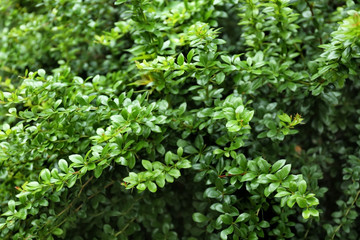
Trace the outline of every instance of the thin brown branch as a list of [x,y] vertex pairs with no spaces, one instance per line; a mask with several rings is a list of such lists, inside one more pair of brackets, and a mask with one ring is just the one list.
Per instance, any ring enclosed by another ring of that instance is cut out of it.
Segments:
[[[344,216],[342,216],[346,218],[352,208],[356,202],[360,194],[360,190],[359,190],[356,195],[352,203],[348,208]],[[333,240],[335,238],[336,234],[341,228],[343,225],[343,223],[339,224],[338,226],[333,233],[332,238],[331,236],[331,240]]]
[[78,196],[79,198],[83,190],[86,186],[93,178],[95,176],[91,176],[85,183],[81,188],[78,194]]

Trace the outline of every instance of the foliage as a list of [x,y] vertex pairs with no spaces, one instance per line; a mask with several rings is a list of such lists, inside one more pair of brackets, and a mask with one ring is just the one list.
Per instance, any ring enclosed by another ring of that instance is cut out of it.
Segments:
[[301,0],[216,0],[154,1],[142,0],[92,1],[47,0],[43,1],[0,1],[1,46],[0,51],[0,113],[0,170],[1,198],[0,239],[301,239],[359,239],[356,223],[360,201],[359,109],[360,3],[353,1]]

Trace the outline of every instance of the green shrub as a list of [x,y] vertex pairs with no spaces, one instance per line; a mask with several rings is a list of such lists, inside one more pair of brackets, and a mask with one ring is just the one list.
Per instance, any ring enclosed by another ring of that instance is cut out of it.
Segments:
[[360,4],[354,1],[300,0],[191,0],[177,1],[119,0],[112,2],[101,0],[91,1],[48,0],[44,1],[0,1],[1,46],[0,50],[1,104],[0,159],[1,239],[288,239],[359,239],[356,223],[360,201],[360,156],[359,152],[360,110],[360,69]]

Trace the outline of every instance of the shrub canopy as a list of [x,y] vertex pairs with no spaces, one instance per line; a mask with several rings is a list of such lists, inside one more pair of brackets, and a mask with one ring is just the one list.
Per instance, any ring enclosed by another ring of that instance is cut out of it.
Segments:
[[360,139],[360,80],[360,1],[300,0],[188,0],[181,1],[147,0],[61,0],[25,1],[0,1],[0,185],[0,239],[180,239],[184,240],[211,239],[360,239],[356,223],[360,204]]

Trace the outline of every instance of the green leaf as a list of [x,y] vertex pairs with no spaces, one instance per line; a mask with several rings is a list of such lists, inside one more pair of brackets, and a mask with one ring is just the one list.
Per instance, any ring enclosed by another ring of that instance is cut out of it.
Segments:
[[238,121],[236,120],[231,120],[227,122],[226,126],[229,132],[236,132],[240,130],[241,128],[241,126],[240,126]]
[[296,192],[298,188],[297,182],[292,182],[294,181],[290,182],[289,186],[289,190],[292,192]]
[[281,197],[279,198],[286,196],[291,195],[291,192],[289,192],[285,190],[281,191],[277,191],[279,192],[274,196],[277,197]]
[[87,169],[90,170],[94,170],[96,168],[96,164],[93,162],[92,162],[88,164]]
[[139,183],[141,184],[138,184],[136,188],[141,191],[144,191],[146,189],[146,185],[143,183]]
[[309,208],[308,211],[309,209],[310,215],[311,215],[315,217],[319,217],[319,211],[313,208]]
[[42,206],[48,206],[49,204],[48,200],[44,199],[42,199],[39,201],[39,205]]
[[222,72],[221,72],[217,74],[215,80],[218,85],[220,85],[225,79],[225,74]]
[[60,100],[59,98],[54,104],[54,109],[57,109],[58,107],[62,102],[61,98]]
[[156,147],[156,150],[162,155],[166,154],[165,153],[165,149],[163,145],[162,144],[158,144]]
[[38,72],[37,72],[40,77],[45,77],[46,72],[45,71],[44,69],[39,69]]
[[220,56],[223,61],[230,65],[231,63],[232,62],[230,57],[225,55],[222,55]]
[[122,115],[114,115],[109,118],[115,123],[121,124],[122,123],[126,122],[126,121]]
[[258,240],[258,236],[257,236],[256,232],[251,232],[249,235],[248,240]]
[[296,201],[296,197],[297,196],[293,195],[289,197],[287,201],[287,203],[288,207],[292,208],[294,205]]
[[304,219],[308,219],[310,217],[311,213],[309,209],[305,209],[304,211],[303,209],[302,215]]
[[213,152],[214,155],[216,155],[224,153],[224,150],[217,148],[219,149],[215,149]]
[[128,166],[130,169],[134,168],[134,167],[136,163],[136,159],[133,157],[132,157],[128,159]]
[[249,121],[253,118],[254,112],[255,111],[245,111],[247,112],[243,113],[244,117],[243,115],[243,122],[246,123],[251,122]]
[[57,229],[53,230],[52,234],[55,234],[53,235],[59,236],[63,234],[63,230],[59,228],[55,228]]
[[264,220],[260,222],[259,225],[261,228],[266,228],[270,227],[270,223]]
[[184,147],[184,151],[187,153],[191,154],[195,154],[198,153],[198,150],[194,147],[191,145],[187,145],[189,146]]
[[15,201],[14,200],[10,200],[9,202],[8,200],[8,207],[11,212],[15,212]]
[[153,193],[157,191],[157,186],[154,182],[150,181],[148,181],[145,183],[150,192],[154,192]]
[[297,203],[300,208],[306,208],[307,206],[307,202],[305,198],[301,197],[297,197],[296,200]]
[[285,114],[278,115],[279,119],[284,122],[291,123],[291,119],[289,115],[288,117],[288,115],[284,113]]
[[183,154],[183,148],[181,147],[180,146],[177,150],[177,154],[180,158]]
[[10,211],[6,211],[6,212],[1,214],[1,216],[12,216],[15,214],[9,210]]
[[60,178],[59,174],[58,169],[55,168],[51,170],[51,175],[53,178],[60,179]]
[[195,49],[191,49],[187,55],[187,62],[190,63],[195,53]]
[[126,0],[115,0],[117,1],[113,4],[118,5],[119,5],[124,3],[128,1]]
[[184,64],[184,56],[181,52],[178,56],[177,61],[178,65],[180,65],[180,66]]
[[261,158],[257,160],[259,161],[257,162],[260,169],[263,173],[268,173],[271,165],[265,160]]
[[191,168],[192,166],[191,162],[188,160],[183,160],[179,161],[176,165],[176,166],[178,169]]
[[204,197],[205,196],[209,198],[217,198],[221,196],[221,194],[216,188],[212,187],[211,188],[207,188],[204,193]]
[[48,169],[44,169],[40,172],[40,176],[42,180],[46,182],[50,182],[51,174],[49,170]]
[[34,191],[40,188],[41,188],[41,186],[38,182],[34,181],[30,182],[26,184],[26,189],[31,190],[29,191]]
[[70,161],[71,161],[76,164],[84,164],[84,160],[82,156],[77,154],[73,154],[75,155],[70,155],[69,157]]
[[245,108],[243,105],[238,106],[235,110],[235,113],[238,114],[244,113],[243,112]]
[[250,217],[250,214],[246,213],[243,213],[239,215],[236,220],[235,223],[247,221]]
[[67,185],[69,188],[73,187],[76,182],[77,178],[77,176],[76,175],[72,175],[69,180],[68,179]]
[[151,128],[151,131],[158,133],[161,133],[162,131],[160,127],[156,125],[153,125],[155,126]]
[[26,210],[22,209],[21,210],[15,213],[14,216],[15,216],[22,220],[25,220],[27,216],[27,214]]
[[242,174],[244,171],[241,169],[237,167],[233,167],[235,168],[231,168],[228,172],[229,174],[236,175]]
[[246,173],[243,177],[242,175],[241,182],[247,182],[252,180],[257,177],[257,174],[252,172],[250,172]]
[[264,193],[267,198],[272,192],[273,192],[280,186],[280,182],[273,182],[275,183],[271,183],[268,187],[265,188]]
[[152,170],[153,167],[151,162],[147,160],[142,160],[142,164],[145,169],[149,171],[153,171]]
[[305,180],[302,180],[298,183],[298,187],[300,194],[304,194],[306,192],[307,184]]
[[198,135],[195,139],[195,140],[194,144],[197,149],[202,149],[204,145],[204,141],[202,136],[200,135]]
[[187,106],[187,103],[185,102],[181,104],[178,109],[180,111],[177,113],[181,116],[186,110]]
[[159,175],[156,179],[156,183],[160,188],[161,186],[161,188],[165,186],[165,176],[166,175],[163,174]]
[[170,175],[169,174],[165,174],[165,180],[170,183],[174,182],[174,178]]
[[277,133],[277,129],[270,129],[272,130],[268,131],[266,136],[269,138],[272,138],[276,136],[278,132]]
[[76,95],[76,98],[77,102],[81,105],[87,105],[88,103],[87,102],[81,94],[77,94],[79,95]]
[[276,175],[272,174],[266,174],[266,178],[270,179],[272,181],[279,181],[280,180]]
[[6,132],[10,129],[10,125],[6,123],[4,123],[2,127],[5,132]]
[[194,222],[201,223],[207,221],[208,219],[206,216],[201,213],[197,213],[199,212],[195,213],[192,215],[192,217],[194,221]]
[[177,169],[172,169],[167,173],[170,175],[174,177],[175,178],[177,178],[181,176],[181,174],[179,170]]
[[291,168],[291,164],[288,164],[286,165],[280,170],[275,174],[278,178],[283,180],[284,179],[289,175]]
[[97,179],[98,178],[101,176],[103,169],[103,167],[102,166],[98,166],[95,168],[94,175]]
[[234,229],[234,227],[235,226],[231,225],[226,229],[221,231],[220,234],[220,238],[223,239],[227,239],[227,236],[233,233]]
[[173,163],[172,158],[172,152],[168,151],[165,155],[165,162],[167,165],[171,165]]
[[228,225],[232,224],[233,220],[233,219],[230,215],[224,214],[220,216],[223,223]]
[[309,206],[314,206],[319,204],[319,200],[317,198],[313,197],[308,197],[307,195],[306,199]]

